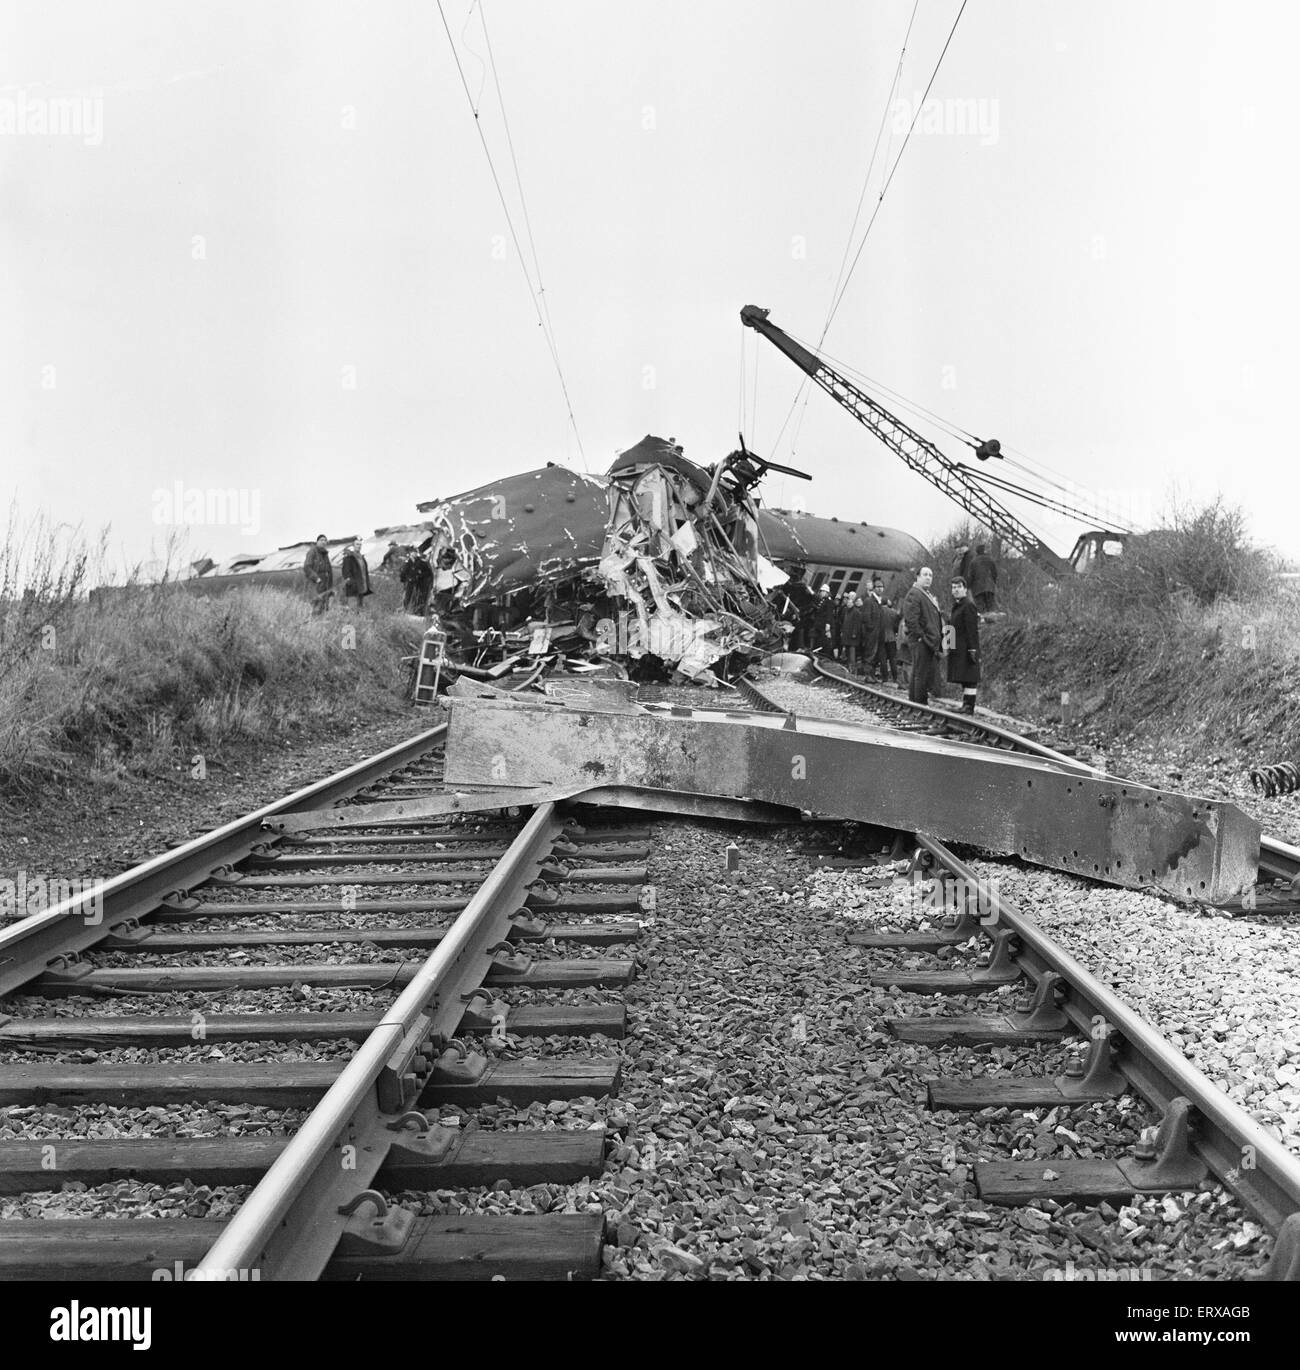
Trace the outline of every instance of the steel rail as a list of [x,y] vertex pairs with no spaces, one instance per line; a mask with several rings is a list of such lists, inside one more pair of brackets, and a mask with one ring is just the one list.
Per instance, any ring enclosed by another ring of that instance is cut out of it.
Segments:
[[43,973],[53,958],[88,949],[122,924],[152,912],[164,897],[204,880],[219,866],[231,864],[247,856],[257,841],[266,839],[261,830],[265,821],[286,811],[325,808],[425,754],[443,740],[448,725],[443,723],[188,841],[39,912],[0,928],[0,996]]
[[[118,927],[151,913],[165,897],[203,882],[220,866],[233,864],[249,855],[253,846],[266,836],[259,831],[267,820],[285,812],[326,808],[429,752],[444,739],[448,725],[444,722],[299,790],[64,899],[46,909],[0,927],[0,997],[43,973],[56,957],[75,955],[95,945]],[[512,687],[521,690],[534,683],[551,663],[547,657]]]
[[1087,1037],[1100,1017],[1116,1031],[1125,1050],[1117,1052],[1117,1065],[1136,1091],[1162,1113],[1176,1096],[1186,1097],[1196,1110],[1200,1123],[1193,1142],[1211,1169],[1271,1231],[1277,1231],[1289,1215],[1300,1212],[1300,1158],[1268,1134],[1200,1070],[1184,1058],[1169,1041],[1011,903],[983,881],[943,843],[919,833],[917,843],[970,890],[978,890],[983,924],[1011,929],[1021,944],[1015,958],[1036,983],[1048,970],[1059,974],[1070,991],[1062,1009]]
[[[316,1212],[319,1199],[310,1192],[311,1180],[324,1174],[331,1184],[339,1181],[341,1147],[348,1141],[366,1156],[366,1170],[375,1174],[390,1144],[401,1139],[380,1109],[377,1086],[387,1067],[434,1007],[453,1032],[463,1010],[462,995],[479,987],[491,961],[475,955],[500,936],[500,925],[516,905],[522,886],[532,878],[560,829],[553,803],[540,805],[417,974],[366,1039],[189,1277],[196,1280],[228,1280],[231,1271],[259,1271],[259,1278],[313,1278],[321,1272],[346,1222],[338,1211]],[[352,1171],[344,1185],[355,1194],[365,1189],[367,1172]],[[303,1231],[312,1237],[308,1251],[295,1238]],[[435,1016],[426,1030],[436,1033],[440,1024]]]

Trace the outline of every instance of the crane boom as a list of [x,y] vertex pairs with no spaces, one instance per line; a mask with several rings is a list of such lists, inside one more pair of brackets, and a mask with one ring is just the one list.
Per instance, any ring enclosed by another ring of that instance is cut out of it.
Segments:
[[[1013,514],[990,495],[976,477],[823,360],[768,320],[769,310],[750,305],[741,310],[742,323],[763,335],[905,462],[996,535],[1055,575],[1069,573],[1071,564],[1061,558]],[[981,459],[999,455],[999,444],[990,440],[975,450]]]

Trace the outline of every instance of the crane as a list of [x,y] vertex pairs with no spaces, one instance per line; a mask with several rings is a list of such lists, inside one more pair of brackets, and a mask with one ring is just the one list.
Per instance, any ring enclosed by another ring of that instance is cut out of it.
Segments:
[[[742,323],[765,337],[910,466],[1005,542],[1055,576],[1071,573],[1071,562],[1059,556],[986,490],[984,480],[1017,494],[1015,485],[956,462],[826,362],[769,321],[769,310],[748,304],[741,312]],[[991,439],[972,445],[980,462],[1001,457],[999,440]],[[1036,498],[1036,502],[1076,516],[1079,512],[1062,503]]]

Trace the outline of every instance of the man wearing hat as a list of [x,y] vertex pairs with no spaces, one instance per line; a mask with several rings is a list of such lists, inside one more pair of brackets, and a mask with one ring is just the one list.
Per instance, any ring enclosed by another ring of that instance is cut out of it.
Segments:
[[836,607],[832,599],[829,586],[824,583],[818,591],[811,612],[811,629],[808,647],[813,654],[830,657],[833,653],[836,618]]

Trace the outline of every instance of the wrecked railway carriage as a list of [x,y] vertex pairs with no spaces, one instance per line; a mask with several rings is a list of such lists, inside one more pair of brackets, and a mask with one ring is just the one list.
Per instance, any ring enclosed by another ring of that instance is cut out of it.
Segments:
[[741,449],[710,468],[686,460],[681,445],[649,435],[617,457],[604,481],[551,465],[418,506],[434,533],[428,555],[441,572],[442,614],[491,606],[497,626],[509,629],[534,621],[577,623],[584,602],[603,611],[597,644],[610,655],[658,658],[693,679],[730,654],[757,655],[781,647],[781,626],[765,595],[795,565],[807,566],[813,585],[828,582],[835,593],[854,592],[871,572],[895,573],[919,566],[929,556],[922,544],[901,531],[760,508],[753,490],[772,465]]

